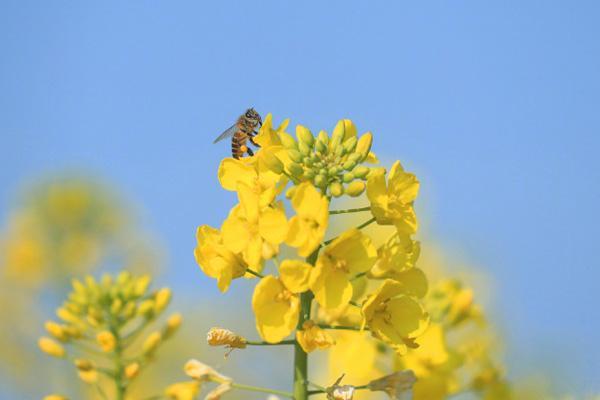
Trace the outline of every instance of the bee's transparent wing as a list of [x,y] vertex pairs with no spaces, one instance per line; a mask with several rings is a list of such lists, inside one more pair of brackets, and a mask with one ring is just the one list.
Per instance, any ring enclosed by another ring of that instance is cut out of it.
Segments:
[[214,144],[226,138],[230,137],[234,135],[237,129],[237,125],[235,124],[226,130],[213,141],[213,145]]

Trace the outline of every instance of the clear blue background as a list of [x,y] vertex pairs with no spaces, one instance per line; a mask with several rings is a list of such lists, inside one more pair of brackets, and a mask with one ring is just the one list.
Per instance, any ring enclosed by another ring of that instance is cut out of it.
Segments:
[[80,167],[124,188],[130,199],[143,204],[145,217],[168,245],[171,269],[165,280],[193,292],[199,301],[218,296],[214,283],[200,276],[192,257],[195,227],[200,223],[220,224],[234,198],[218,188],[215,166],[229,150],[228,145],[212,146],[211,141],[247,106],[274,113],[276,122],[287,116],[316,130],[332,128],[338,118],[351,117],[361,130],[374,131],[378,153],[388,159],[399,158],[422,178],[422,205],[429,234],[463,253],[493,276],[496,289],[494,316],[507,336],[510,372],[515,375],[532,372],[561,374],[555,383],[567,393],[600,392],[599,304],[597,294],[600,277],[598,255],[599,220],[600,48],[600,7],[593,1],[432,2],[415,4],[337,1],[309,2],[73,2],[1,1],[0,6],[0,211],[4,213],[21,182],[45,172]]

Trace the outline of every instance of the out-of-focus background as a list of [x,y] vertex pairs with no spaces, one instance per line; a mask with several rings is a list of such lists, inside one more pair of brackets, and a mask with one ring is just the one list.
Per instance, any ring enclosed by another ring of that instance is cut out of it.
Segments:
[[[249,283],[236,284],[224,297],[194,263],[195,230],[198,224],[219,225],[236,198],[219,187],[215,172],[221,158],[229,154],[228,143],[210,144],[248,106],[273,114],[276,123],[287,117],[314,130],[331,129],[339,118],[351,118],[361,130],[375,133],[374,149],[386,165],[397,158],[423,182],[417,209],[424,226],[419,237],[443,249],[447,264],[476,271],[475,289],[504,340],[508,377],[534,380],[559,395],[600,392],[600,365],[597,242],[600,232],[599,204],[600,60],[600,6],[595,2],[441,2],[422,4],[359,2],[105,2],[97,3],[2,1],[0,7],[0,209],[3,278],[0,300],[0,399],[32,399],[64,387],[74,376],[56,370],[57,361],[41,356],[34,343],[64,295],[71,276],[126,268],[154,273],[157,284],[174,288],[173,308],[183,311],[186,317],[181,340],[171,346],[160,376],[178,380],[182,363],[192,355],[244,372],[246,382],[269,383],[275,370],[283,389],[291,378],[285,372],[292,354],[281,352],[265,358],[261,350],[252,349],[229,360],[203,345],[206,330],[213,325],[234,326],[253,335]],[[7,250],[18,239],[21,246]]]

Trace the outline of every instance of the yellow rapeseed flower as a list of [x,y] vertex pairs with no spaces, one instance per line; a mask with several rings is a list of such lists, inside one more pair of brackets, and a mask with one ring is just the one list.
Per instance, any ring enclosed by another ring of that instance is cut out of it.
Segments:
[[132,362],[126,366],[124,372],[127,379],[132,379],[136,377],[139,374],[140,370],[140,364],[137,362]]
[[114,335],[109,331],[104,330],[98,333],[96,337],[97,341],[101,348],[104,352],[108,352],[112,351],[115,347],[116,343],[116,339]]
[[206,225],[197,228],[197,246],[194,252],[196,261],[204,273],[210,277],[217,279],[217,286],[221,292],[225,292],[229,287],[232,279],[241,277],[245,274],[247,267],[241,256],[237,255],[226,247],[223,242],[223,236],[218,230]]
[[378,248],[378,257],[377,261],[371,270],[370,275],[377,278],[386,277],[393,278],[395,273],[404,271],[414,267],[420,255],[420,243],[414,240],[407,234],[403,234],[396,232],[383,245]]
[[297,324],[300,308],[300,301],[297,295],[284,285],[283,281],[271,275],[262,279],[256,286],[253,294],[252,303],[253,310],[256,318],[256,327],[261,337],[266,341],[270,343],[276,343],[281,341],[293,331]]
[[263,205],[260,196],[245,184],[239,183],[238,188],[239,204],[233,208],[222,226],[223,242],[233,253],[241,253],[248,266],[255,270],[261,270],[263,259],[268,259],[277,254],[279,245],[285,240],[288,230],[288,224],[282,204],[277,204],[273,207]]
[[180,382],[173,384],[169,386],[165,389],[165,395],[168,399],[173,400],[194,400],[198,394],[200,387],[200,383],[196,381],[187,381],[185,382]]
[[316,301],[325,308],[335,308],[346,304],[352,299],[353,289],[350,279],[360,273],[367,272],[376,261],[377,251],[370,238],[357,229],[353,228],[342,234],[326,247],[320,253],[310,279],[310,287],[315,296]]
[[326,331],[322,329],[311,320],[309,320],[304,322],[302,329],[296,332],[296,338],[305,352],[308,353],[318,349],[320,350],[328,348],[335,344],[334,338]]
[[428,375],[433,368],[441,366],[448,361],[449,355],[442,327],[438,324],[430,324],[426,331],[414,341],[420,346],[418,348],[412,349],[405,354],[402,358],[402,363],[404,367],[413,371],[419,377]]
[[385,178],[385,170],[381,169],[372,170],[367,181],[367,196],[371,203],[371,212],[376,219],[378,224],[385,225],[395,225],[399,232],[407,234],[415,233],[417,229],[417,221],[413,206],[413,203],[417,196],[419,188],[419,183],[415,175],[404,171],[399,161],[395,161],[388,175],[387,186]]
[[429,318],[421,305],[411,296],[406,295],[407,289],[403,284],[387,278],[380,287],[363,302],[362,310],[364,318],[363,324],[368,325],[373,335],[395,346],[399,352],[405,351],[407,344],[411,345],[412,340],[422,334],[427,327]]
[[291,201],[292,206],[297,214],[291,218],[289,224],[289,230],[286,242],[290,246],[298,248],[298,254],[303,257],[307,257],[319,246],[323,239],[328,225],[329,209],[329,203],[326,197],[320,194],[314,186],[309,181],[296,186]]
[[261,167],[255,157],[242,159],[226,158],[222,160],[218,172],[218,177],[221,184],[224,189],[232,191],[237,191],[239,184],[244,184],[250,188],[259,195],[261,205],[266,206],[272,202],[276,194],[280,192],[284,187],[287,179],[273,172],[269,169]]

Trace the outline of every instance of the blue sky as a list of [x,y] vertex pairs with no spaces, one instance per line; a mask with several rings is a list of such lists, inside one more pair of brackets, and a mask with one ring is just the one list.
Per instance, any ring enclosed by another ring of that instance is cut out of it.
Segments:
[[315,129],[331,129],[338,118],[352,118],[361,130],[375,133],[375,149],[387,159],[399,159],[422,180],[421,205],[427,233],[493,276],[496,290],[494,316],[508,337],[510,367],[521,374],[541,362],[558,365],[566,377],[560,389],[577,393],[600,391],[599,307],[596,293],[600,274],[596,243],[600,234],[599,202],[600,54],[600,5],[591,1],[417,2],[243,2],[37,2],[4,0],[0,4],[0,212],[4,214],[21,182],[47,172],[75,168],[93,173],[123,189],[129,199],[142,205],[144,219],[167,245],[171,270],[164,279],[207,299],[217,295],[213,282],[200,277],[192,257],[195,227],[202,223],[218,225],[233,202],[232,195],[219,189],[216,175],[217,162],[228,152],[228,144],[214,146],[210,143],[244,109],[253,105],[260,113],[273,112],[277,121],[286,117]]

